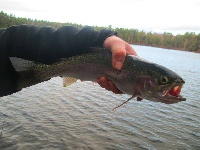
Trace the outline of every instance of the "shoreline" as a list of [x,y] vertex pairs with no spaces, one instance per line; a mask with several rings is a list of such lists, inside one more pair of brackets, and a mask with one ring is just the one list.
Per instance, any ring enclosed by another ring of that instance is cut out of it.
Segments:
[[177,48],[172,48],[161,46],[156,46],[148,45],[144,45],[136,43],[129,43],[133,45],[143,46],[147,46],[151,47],[160,48],[171,50],[185,51],[187,52],[200,53],[200,49],[195,51],[191,51]]

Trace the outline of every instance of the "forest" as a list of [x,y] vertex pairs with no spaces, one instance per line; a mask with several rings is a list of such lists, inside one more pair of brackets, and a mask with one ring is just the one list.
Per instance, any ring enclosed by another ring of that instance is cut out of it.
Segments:
[[[96,30],[107,29],[116,31],[118,34],[118,36],[126,41],[131,44],[141,45],[157,47],[165,48],[169,49],[173,49],[189,51],[198,52],[200,51],[200,33],[196,35],[195,33],[191,32],[187,32],[184,34],[173,35],[172,33],[165,32],[161,34],[159,33],[140,31],[136,29],[116,28],[112,28],[111,24],[110,26],[106,27],[92,26]],[[83,25],[71,23],[50,22],[49,21],[33,19],[28,18],[16,17],[12,14],[8,14],[1,11],[0,14],[0,28],[6,28],[13,25],[27,24],[31,25],[46,26],[50,26],[56,28],[67,25],[71,25],[79,27],[83,27]]]

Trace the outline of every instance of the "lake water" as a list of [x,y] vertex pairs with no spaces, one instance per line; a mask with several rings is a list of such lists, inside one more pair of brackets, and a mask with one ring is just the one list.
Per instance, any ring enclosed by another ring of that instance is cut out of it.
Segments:
[[34,149],[108,149],[161,150],[165,149],[184,150],[200,150],[200,58],[200,54],[195,53],[140,46],[133,45],[139,56],[148,60],[152,61],[170,68],[182,76],[186,83],[182,90],[182,95],[187,98],[187,101],[171,105],[162,104],[144,100],[140,102],[133,100],[114,111],[112,109],[130,97],[127,95],[116,95],[99,87],[99,85],[91,82],[81,82],[79,81],[68,88],[63,88],[61,78],[54,78],[49,81],[24,89],[20,92],[13,94],[13,95],[0,98],[0,149],[10,150],[19,149],[21,150]]

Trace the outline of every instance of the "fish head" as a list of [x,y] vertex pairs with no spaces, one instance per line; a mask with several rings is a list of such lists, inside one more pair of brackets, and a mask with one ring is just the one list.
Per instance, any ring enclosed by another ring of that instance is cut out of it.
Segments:
[[160,102],[168,104],[178,103],[179,102],[187,100],[185,99],[187,98],[183,98],[180,94],[182,87],[185,82],[184,81],[179,75],[172,71],[162,66],[157,66],[149,72],[148,71],[148,75],[143,75],[139,76],[136,82],[136,86],[134,90],[137,91],[137,96],[142,98],[156,102]]

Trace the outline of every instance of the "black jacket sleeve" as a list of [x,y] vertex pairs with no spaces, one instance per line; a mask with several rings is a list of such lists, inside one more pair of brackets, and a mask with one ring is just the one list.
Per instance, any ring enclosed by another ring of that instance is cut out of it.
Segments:
[[0,33],[1,37],[0,42],[0,96],[7,95],[16,92],[16,88],[17,74],[10,61],[9,57],[17,57],[29,60],[46,64],[50,64],[53,63],[60,58],[64,58],[82,54],[88,52],[88,47],[103,47],[103,43],[106,38],[117,33],[108,30],[104,30],[98,31],[93,30],[93,28],[89,27],[85,27],[81,29],[73,26],[64,26],[56,29],[49,27],[44,27],[25,25],[20,25],[18,26],[12,26],[6,29],[2,29]]
[[94,47],[103,47],[103,43],[106,38],[116,33],[109,30],[102,30],[99,32],[95,31],[90,27],[85,27],[81,29],[71,26],[64,26],[60,28],[56,29],[49,27],[43,27],[24,25],[18,26],[13,26],[7,29],[4,33],[2,37],[1,42],[2,47],[6,53],[10,56],[18,57],[47,64],[55,62],[58,58],[64,58],[79,54],[86,53],[89,47],[93,46]]

